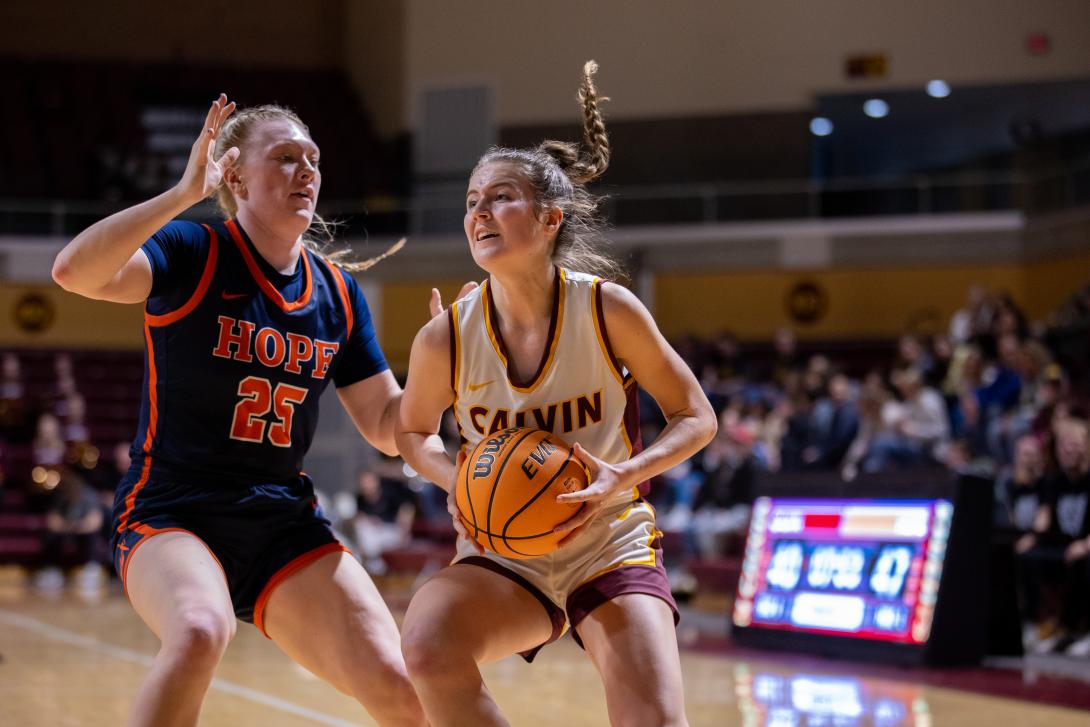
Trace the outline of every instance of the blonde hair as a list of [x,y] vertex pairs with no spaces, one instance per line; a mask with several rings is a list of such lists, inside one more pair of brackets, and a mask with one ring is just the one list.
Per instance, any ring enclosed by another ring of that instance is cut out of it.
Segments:
[[[276,120],[286,120],[295,124],[310,136],[309,127],[290,108],[269,104],[238,110],[225,122],[216,140],[214,157],[218,159],[229,149],[236,146],[241,152],[236,164],[241,160],[245,145],[256,126],[262,122]],[[351,247],[334,249],[337,223],[326,221],[315,211],[310,226],[304,234],[303,243],[306,248],[335,266],[350,272],[357,272],[369,269],[383,259],[394,254],[404,246],[405,240],[401,239],[385,252],[377,256],[363,260],[357,259]],[[229,218],[236,217],[239,205],[225,182],[216,191],[216,201],[221,211]]]
[[519,168],[534,190],[536,207],[539,213],[547,208],[559,208],[563,213],[563,220],[557,233],[552,254],[553,262],[563,267],[582,272],[594,273],[606,279],[615,280],[625,277],[620,264],[599,249],[605,245],[604,225],[597,211],[602,198],[590,194],[585,185],[603,174],[608,167],[611,149],[599,103],[609,99],[598,95],[593,78],[599,67],[592,59],[584,65],[582,82],[577,95],[583,114],[583,145],[547,139],[533,149],[490,148],[479,160],[473,174],[487,164],[498,162],[511,163]]

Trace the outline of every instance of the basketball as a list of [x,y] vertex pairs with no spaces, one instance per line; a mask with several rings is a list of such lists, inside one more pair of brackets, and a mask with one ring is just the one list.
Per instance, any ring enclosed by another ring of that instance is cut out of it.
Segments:
[[556,496],[582,489],[588,485],[587,471],[566,443],[551,433],[533,428],[509,428],[482,439],[469,454],[460,469],[456,489],[456,501],[463,523],[472,537],[485,548],[505,557],[524,559],[548,554],[556,550],[559,542],[567,533],[553,534],[553,528],[578,513],[584,503],[557,503]]

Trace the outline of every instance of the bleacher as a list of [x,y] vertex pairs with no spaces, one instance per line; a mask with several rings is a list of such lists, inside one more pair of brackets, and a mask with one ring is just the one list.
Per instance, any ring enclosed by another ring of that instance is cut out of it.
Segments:
[[[300,115],[320,145],[335,152],[336,162],[324,165],[323,198],[358,201],[368,195],[386,193],[398,186],[400,165],[390,163],[389,153],[373,130],[353,87],[341,69],[224,68],[92,61],[33,60],[0,56],[9,72],[5,109],[8,132],[0,142],[0,167],[19,173],[0,176],[0,198],[129,201],[146,197],[146,190],[136,189],[133,166],[149,159],[159,163],[159,145],[149,144],[148,111],[172,110],[202,118],[215,94],[223,90],[242,106],[276,103],[290,107]],[[172,183],[176,177],[166,169],[160,182]],[[190,130],[190,144],[197,126]]]

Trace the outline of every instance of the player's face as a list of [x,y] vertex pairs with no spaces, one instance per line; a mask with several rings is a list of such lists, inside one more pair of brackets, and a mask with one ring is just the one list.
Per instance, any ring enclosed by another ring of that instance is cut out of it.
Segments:
[[321,173],[319,169],[319,149],[303,128],[288,119],[273,119],[256,123],[245,146],[242,161],[238,171],[243,191],[235,195],[240,207],[249,207],[249,211],[267,224],[290,230],[293,236],[300,234],[309,226],[314,213],[321,184]]
[[559,211],[555,210],[539,213],[534,200],[534,190],[518,166],[505,162],[494,162],[482,166],[471,178],[467,189],[464,228],[474,260],[481,268],[489,272],[512,263],[521,264],[548,261],[561,217]]

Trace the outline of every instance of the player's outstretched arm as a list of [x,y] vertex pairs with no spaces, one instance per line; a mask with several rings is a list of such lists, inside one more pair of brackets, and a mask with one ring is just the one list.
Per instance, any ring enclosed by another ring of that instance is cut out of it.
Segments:
[[454,402],[454,393],[451,387],[450,341],[448,316],[438,315],[422,327],[415,338],[411,349],[409,368],[396,429],[397,446],[404,460],[422,475],[448,492],[456,474],[456,467],[447,454],[438,434],[443,413]]
[[133,304],[145,300],[151,291],[152,275],[150,264],[139,248],[144,242],[176,216],[211,194],[219,187],[224,171],[240,155],[237,148],[228,149],[218,161],[212,158],[215,141],[224,122],[236,107],[222,93],[209,109],[201,134],[194,142],[186,170],[178,184],[153,199],[126,209],[97,222],[76,236],[57,256],[52,271],[53,279],[64,289],[90,298]]
[[394,431],[402,392],[395,378],[389,369],[352,384],[337,389],[338,398],[360,433],[371,445],[388,455],[395,456],[399,453],[395,441]]
[[455,461],[451,461],[438,434],[443,413],[454,401],[454,392],[451,385],[450,334],[448,318],[444,315],[437,315],[418,332],[411,349],[409,369],[396,429],[397,446],[404,460],[419,473],[448,492],[447,507],[458,535],[468,540],[479,552],[483,552],[482,546],[470,537],[461,522],[454,496],[454,485],[458,470],[465,458],[464,452],[459,452]]

